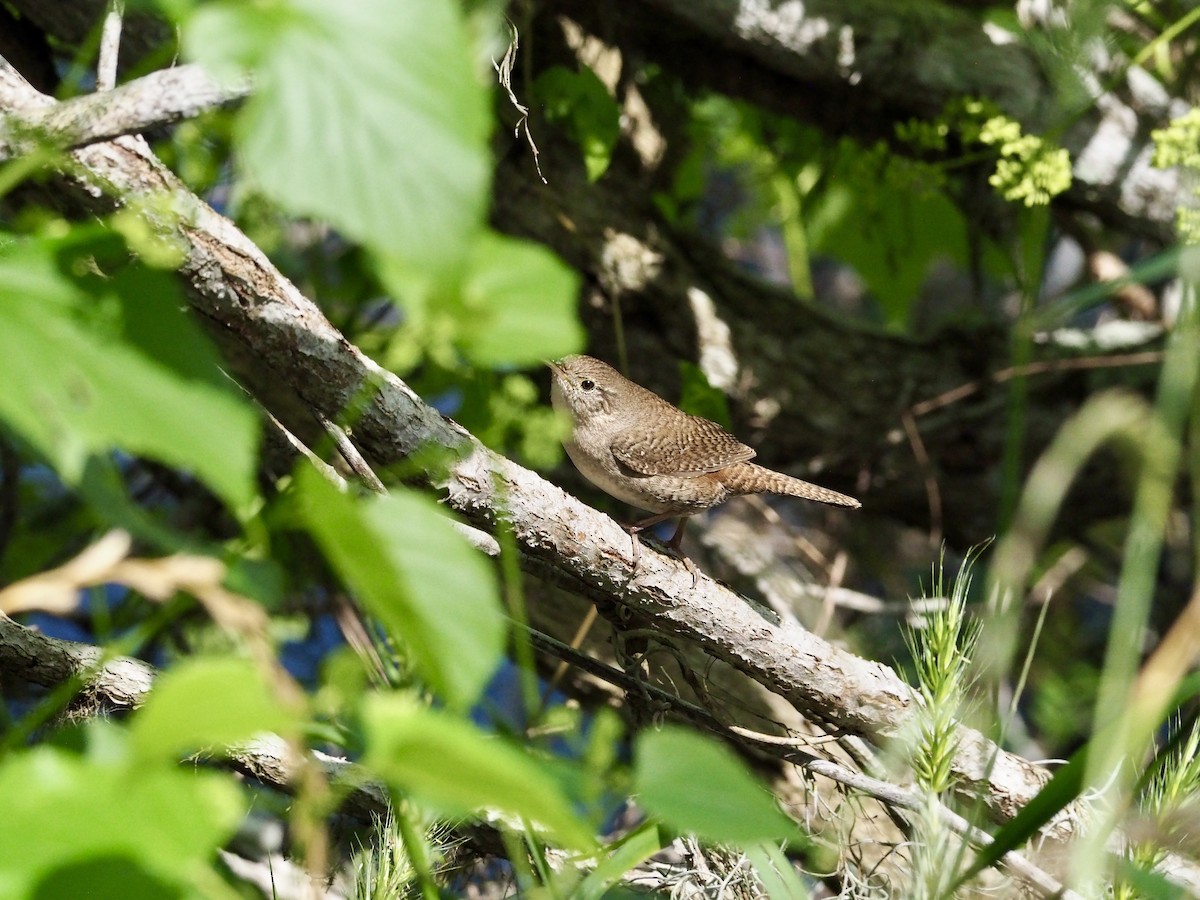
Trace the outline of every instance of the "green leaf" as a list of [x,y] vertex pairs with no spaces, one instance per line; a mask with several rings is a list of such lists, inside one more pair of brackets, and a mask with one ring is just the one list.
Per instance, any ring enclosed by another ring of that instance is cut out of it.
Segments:
[[[222,887],[209,862],[232,834],[245,811],[239,793],[228,776],[165,765],[130,764],[125,758],[83,759],[58,749],[43,747],[9,757],[0,768],[0,795],[5,798],[0,828],[0,897],[13,898],[28,896],[81,896],[85,894],[45,893],[55,886],[76,883],[82,869],[111,872],[114,860],[129,870],[132,890],[161,882],[191,896],[211,896]],[[107,886],[108,894],[94,884],[86,896],[124,896]]]
[[565,121],[569,132],[582,151],[589,181],[597,181],[608,168],[620,131],[620,108],[603,83],[591,69],[585,66],[574,72],[560,66],[555,66],[546,70],[535,82],[535,93],[542,102],[546,116],[552,120]]
[[108,280],[86,275],[88,254],[84,248],[57,248],[52,243],[25,240],[0,248],[0,413],[2,419],[50,461],[66,482],[79,486],[89,455],[120,449],[195,473],[234,509],[244,506],[253,496],[258,432],[254,413],[226,387],[215,382],[211,359],[203,338],[181,314],[173,291],[158,274],[132,269]]
[[167,671],[158,679],[144,707],[136,713],[131,730],[133,744],[142,757],[174,759],[183,752],[212,747],[224,747],[263,732],[288,732],[300,723],[283,709],[265,682],[259,669],[249,660],[223,657],[187,660]]
[[433,501],[397,488],[387,496],[356,499],[340,493],[311,468],[304,467],[296,475],[298,502],[306,525],[332,564],[368,609],[381,620],[390,633],[409,647],[414,665],[451,706],[462,708],[473,703],[495,670],[503,651],[506,627],[499,602],[495,576],[489,563],[458,534],[443,511]]
[[634,782],[639,802],[648,810],[679,831],[694,833],[713,842],[743,843],[776,838],[799,838],[798,828],[780,810],[771,794],[753,777],[730,749],[684,728],[668,727],[660,731],[643,733],[636,743]]
[[906,183],[903,167],[894,162],[885,165],[872,153],[844,140],[839,146],[838,165],[823,175],[827,187],[805,199],[803,209],[806,220],[809,252],[813,255],[827,254],[853,266],[878,301],[889,324],[907,326],[920,290],[935,263],[945,260],[963,264],[967,257],[967,225],[962,215],[945,194],[933,188]]
[[967,871],[961,876],[955,886],[960,886],[1001,859],[1005,854],[1020,847],[1037,834],[1040,828],[1079,796],[1084,786],[1088,763],[1089,747],[1085,746],[1074,754],[1067,764],[1059,768],[1039,792],[993,835],[992,842],[979,850]]
[[410,698],[398,695],[368,697],[362,712],[367,749],[363,762],[394,790],[411,795],[440,812],[453,815],[492,809],[541,825],[561,844],[585,851],[595,846],[590,829],[574,811],[558,783],[550,776],[544,764],[495,735],[489,735],[463,719],[423,707]]
[[1163,874],[1123,858],[1116,858],[1117,874],[1126,887],[1135,889],[1135,896],[1149,900],[1183,900],[1191,896],[1183,886],[1176,884]]
[[681,389],[680,408],[692,415],[703,417],[719,424],[727,429],[731,428],[731,418],[726,395],[719,389],[711,385],[703,371],[696,364],[683,360],[679,365],[682,384]]
[[[764,842],[756,846],[745,849],[746,857],[753,867],[755,876],[763,887],[764,895],[768,897],[809,898],[812,894],[797,873],[792,863],[778,846],[768,842]],[[810,871],[832,871],[837,865],[837,860],[832,858],[826,861],[830,867],[824,869],[820,869],[820,864],[805,866]]]
[[290,0],[286,3],[250,4],[228,0],[201,7],[185,30],[185,49],[216,72],[247,65],[253,72],[256,90],[239,115],[236,131],[242,165],[266,194],[288,211],[323,218],[350,237],[379,250],[431,268],[447,269],[464,257],[471,235],[482,225],[489,175],[487,95],[472,69],[469,44],[458,4],[448,0],[396,4],[390,0]]
[[605,847],[605,856],[572,893],[573,900],[601,900],[609,889],[616,885],[628,871],[662,849],[664,841],[655,822],[646,821],[615,843]]
[[56,898],[86,897],[90,900],[170,900],[187,897],[182,885],[170,883],[148,871],[136,861],[118,856],[101,856],[82,862],[66,861],[43,877],[30,892],[34,900],[52,900]]
[[578,275],[544,247],[532,243],[488,233],[480,236],[472,251],[462,288],[465,311],[462,321],[465,352],[477,363],[486,366],[535,364],[547,358],[558,358],[583,349],[585,335],[577,314]]

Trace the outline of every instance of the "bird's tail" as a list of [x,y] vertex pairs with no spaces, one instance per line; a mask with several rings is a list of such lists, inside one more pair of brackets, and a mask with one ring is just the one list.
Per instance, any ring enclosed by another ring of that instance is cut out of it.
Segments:
[[854,498],[766,468],[752,463],[740,463],[721,470],[721,479],[732,492],[740,494],[757,493],[774,493],[812,500],[827,504],[855,508],[861,507],[861,503]]

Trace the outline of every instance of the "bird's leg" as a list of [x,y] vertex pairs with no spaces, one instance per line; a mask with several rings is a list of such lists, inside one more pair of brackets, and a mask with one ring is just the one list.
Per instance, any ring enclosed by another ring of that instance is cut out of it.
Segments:
[[637,521],[631,525],[625,526],[625,530],[632,536],[632,569],[636,570],[640,559],[641,549],[638,533],[661,522],[673,517],[674,513],[668,512]]
[[672,536],[667,543],[667,546],[683,555],[681,549],[681,545],[685,529],[688,522],[688,517],[684,516],[679,519],[676,529]]
[[[698,583],[698,571],[694,564],[681,548],[681,544],[688,519],[686,516],[681,516],[672,537],[667,541],[667,547],[676,553],[683,562],[688,572],[692,575],[693,587]],[[636,571],[637,566],[640,559],[640,542],[636,534],[643,530],[675,516],[675,513],[663,513],[637,522],[627,528],[633,540],[633,557],[632,568]]]
[[681,548],[684,533],[689,517],[683,516],[679,520],[676,530],[666,545],[678,554],[688,571],[692,576],[692,587],[695,588],[698,582],[698,570],[692,561]]

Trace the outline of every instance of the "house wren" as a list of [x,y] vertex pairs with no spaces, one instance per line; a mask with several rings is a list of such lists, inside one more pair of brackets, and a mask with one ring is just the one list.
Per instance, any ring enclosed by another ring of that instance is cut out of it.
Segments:
[[680,517],[680,522],[668,545],[678,550],[688,517],[721,504],[733,496],[769,492],[854,508],[862,506],[853,498],[771,470],[750,462],[757,452],[713,422],[686,413],[593,357],[578,355],[553,362],[552,405],[572,417],[573,433],[563,444],[569,457],[587,479],[615,498],[656,514],[627,528],[634,537],[635,564],[640,551],[636,533],[669,518]]

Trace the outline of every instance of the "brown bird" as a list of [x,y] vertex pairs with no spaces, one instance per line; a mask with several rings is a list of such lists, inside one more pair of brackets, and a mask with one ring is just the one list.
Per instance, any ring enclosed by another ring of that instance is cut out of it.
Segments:
[[576,467],[592,483],[614,497],[655,514],[626,528],[633,535],[635,565],[641,553],[637,533],[659,522],[679,516],[680,522],[668,545],[678,551],[688,517],[721,504],[733,496],[769,492],[854,508],[862,506],[856,499],[749,462],[757,453],[712,421],[687,414],[650,391],[625,378],[609,365],[592,357],[579,355],[553,362],[552,402],[555,408],[570,415],[574,430],[563,446]]

